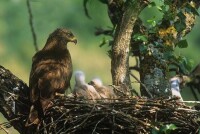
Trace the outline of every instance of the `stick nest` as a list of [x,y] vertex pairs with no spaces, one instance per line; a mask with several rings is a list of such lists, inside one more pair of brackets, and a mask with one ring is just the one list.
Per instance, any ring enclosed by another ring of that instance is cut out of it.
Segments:
[[[94,103],[90,101],[83,100],[75,98],[63,97],[59,97],[53,100],[54,105],[45,111],[45,115],[41,122],[38,126],[30,126],[30,128],[25,127],[26,120],[27,120],[31,104],[29,100],[29,89],[26,84],[15,76],[8,70],[1,66],[0,67],[0,111],[10,122],[0,124],[1,129],[10,127],[11,125],[22,134],[35,133],[37,128],[37,133],[58,134],[64,133],[87,134],[122,134],[126,133],[141,134],[147,134],[151,133],[156,134],[168,133],[169,129],[169,125],[172,124],[177,127],[172,129],[171,134],[198,134],[200,129],[200,111],[194,110],[180,102],[178,102],[178,98],[169,99],[163,98],[152,99],[132,97],[131,99],[126,99],[112,100],[106,103],[101,101]],[[5,124],[10,124],[9,126],[5,126]],[[8,132],[4,129],[6,133]]]
[[134,98],[128,99],[116,100],[112,102],[107,103],[103,102],[91,103],[91,102],[64,97],[63,99],[54,99],[54,105],[46,111],[44,119],[38,127],[39,133],[71,133],[90,134],[88,133],[97,134],[107,134],[111,133],[122,134],[126,133],[143,134],[147,134],[155,132],[163,133],[162,128],[164,128],[171,123],[177,127],[171,131],[171,133],[178,134],[187,134],[191,133],[194,134],[199,132],[199,128],[200,124],[199,118],[200,112],[193,110],[187,106],[182,103],[178,102],[177,98],[169,99],[160,98],[158,99]]

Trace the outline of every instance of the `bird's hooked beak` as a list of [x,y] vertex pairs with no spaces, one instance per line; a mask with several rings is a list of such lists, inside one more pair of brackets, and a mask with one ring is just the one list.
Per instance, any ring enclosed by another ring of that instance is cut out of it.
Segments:
[[77,39],[74,37],[69,41],[72,42],[76,45],[77,43]]

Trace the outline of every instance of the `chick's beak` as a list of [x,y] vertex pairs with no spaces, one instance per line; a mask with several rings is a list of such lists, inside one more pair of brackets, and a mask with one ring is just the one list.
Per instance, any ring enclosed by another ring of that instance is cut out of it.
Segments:
[[75,43],[75,46],[77,44],[77,40],[74,36],[71,40],[71,42]]
[[91,80],[88,84],[93,86],[94,84],[93,80],[92,82]]

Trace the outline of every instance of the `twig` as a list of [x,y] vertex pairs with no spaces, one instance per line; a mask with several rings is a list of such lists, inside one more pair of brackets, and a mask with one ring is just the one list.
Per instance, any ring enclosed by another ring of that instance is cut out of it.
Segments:
[[89,112],[86,117],[79,125],[75,126],[72,128],[67,129],[65,132],[69,132],[69,131],[74,129],[74,130],[79,127],[80,127],[88,120],[92,113],[95,108],[95,105],[94,105],[91,111],[90,110],[90,114]]
[[125,117],[133,120],[134,121],[135,121],[143,125],[143,126],[152,127],[153,127],[153,125],[145,122],[141,120],[139,120],[139,119],[129,115],[130,114],[126,114],[122,112],[118,111],[117,111],[113,109],[112,112],[117,113],[115,114],[120,114]]
[[99,123],[103,121],[105,117],[103,118],[97,122],[93,130],[92,134],[95,134],[95,131]]
[[0,124],[0,129],[1,129],[7,134],[9,134],[9,132],[1,125]]
[[131,76],[137,80],[141,85],[141,87],[142,85],[150,97],[151,98],[153,98],[152,94],[150,92],[145,85],[146,84],[144,84],[134,75],[130,72],[129,72]]
[[88,12],[87,5],[87,4],[89,0],[84,0],[83,3],[84,11],[86,16],[90,19],[91,19],[91,17]]
[[30,25],[33,38],[34,46],[36,51],[38,51],[39,50],[37,44],[37,39],[34,28],[33,23],[33,17],[31,7],[30,2],[31,1],[27,0],[27,5],[29,16],[29,23]]
[[178,108],[178,110],[181,110],[191,112],[198,112],[198,110],[191,109],[185,108]]
[[182,101],[182,103],[189,103],[196,104],[200,104],[200,101]]
[[114,91],[118,91],[117,92],[122,94],[123,96],[127,96],[126,93],[125,93],[119,89],[117,88],[120,86],[110,85],[109,86],[113,87]]

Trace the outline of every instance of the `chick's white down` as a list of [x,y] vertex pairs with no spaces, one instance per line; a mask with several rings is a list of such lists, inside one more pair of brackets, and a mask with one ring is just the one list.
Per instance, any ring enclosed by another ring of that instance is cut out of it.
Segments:
[[74,92],[72,93],[76,94],[74,95],[80,98],[88,99],[92,99],[94,102],[97,98],[98,99],[102,98],[100,96],[93,86],[90,85],[85,82],[85,74],[81,71],[76,71],[75,74],[75,83]]

